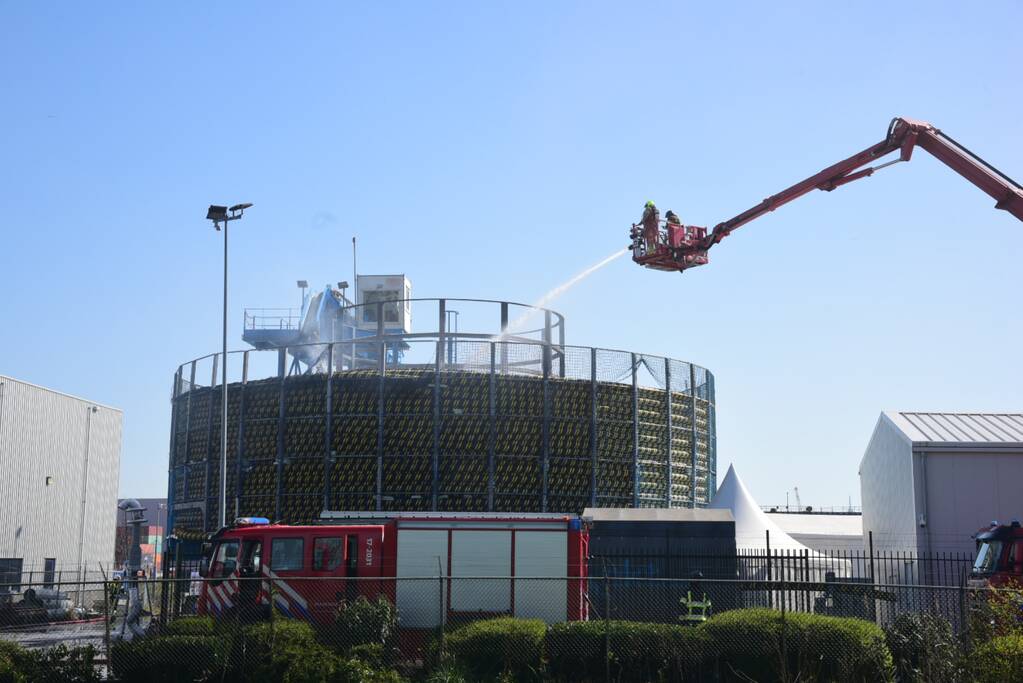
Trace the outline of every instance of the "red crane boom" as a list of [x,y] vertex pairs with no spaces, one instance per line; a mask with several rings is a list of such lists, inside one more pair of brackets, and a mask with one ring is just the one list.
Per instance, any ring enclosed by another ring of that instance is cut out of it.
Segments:
[[[901,161],[909,161],[916,145],[924,149],[993,198],[997,209],[1004,209],[1023,222],[1023,187],[929,123],[903,118],[894,118],[884,140],[797,183],[732,218],[717,224],[710,232],[704,227],[683,225],[672,222],[662,223],[654,212],[647,212],[641,222],[632,226],[631,232],[633,260],[641,265],[658,270],[682,271],[708,262],[707,250],[743,225],[814,190],[831,191],[845,184],[873,175],[876,171]],[[899,152],[899,158],[873,166],[864,167],[895,151]]]

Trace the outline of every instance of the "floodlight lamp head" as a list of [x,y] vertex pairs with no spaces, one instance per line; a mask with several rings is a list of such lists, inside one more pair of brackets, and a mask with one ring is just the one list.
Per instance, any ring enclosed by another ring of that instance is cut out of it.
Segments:
[[304,280],[298,280],[296,285],[300,288],[304,289],[308,287],[308,282]]
[[210,205],[207,214],[206,218],[215,222],[223,220],[227,217],[227,212],[228,210],[226,206],[214,205]]
[[337,283],[338,288],[344,290],[348,288],[350,284],[346,281],[341,281]]

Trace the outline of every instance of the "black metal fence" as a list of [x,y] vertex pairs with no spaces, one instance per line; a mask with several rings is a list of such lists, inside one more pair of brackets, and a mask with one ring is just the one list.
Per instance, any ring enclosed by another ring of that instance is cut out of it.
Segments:
[[792,582],[837,581],[844,582],[957,587],[964,585],[974,562],[973,553],[941,552],[922,554],[906,551],[872,550],[823,550],[739,549],[734,553],[722,552],[718,544],[689,542],[686,553],[639,554],[626,548],[619,550],[603,545],[598,553],[590,553],[589,570],[591,576],[600,577],[650,579],[688,579],[693,577],[761,581],[785,580]]
[[[771,680],[848,680],[811,667],[857,667],[849,658],[859,641],[813,633],[833,623],[805,621],[811,616],[842,617],[873,626],[855,637],[885,651],[899,644],[891,635],[918,628],[947,636],[947,642],[932,645],[967,650],[991,635],[991,603],[1021,604],[1022,591],[842,581],[789,581],[784,574],[769,580],[673,580],[612,577],[587,579],[503,577],[436,577],[352,580],[320,577],[266,577],[224,580],[197,579],[94,583],[84,587],[86,612],[47,611],[42,586],[22,586],[13,606],[0,609],[0,638],[30,649],[47,650],[57,645],[92,647],[100,675],[125,675],[127,654],[117,643],[161,638],[169,634],[211,637],[211,648],[228,647],[256,624],[307,622],[321,650],[349,657],[356,642],[386,646],[371,655],[412,676],[425,676],[428,669],[447,667],[467,653],[462,626],[499,617],[516,617],[540,639],[529,646],[519,630],[505,638],[508,662],[535,661],[539,668],[528,680],[747,680],[728,673],[750,666],[743,652],[775,658]],[[211,625],[173,626],[203,610],[213,618]],[[623,670],[627,663],[661,673],[637,679]],[[138,656],[157,656],[158,648],[136,650],[133,672],[147,665]],[[803,668],[807,651],[820,660],[798,676],[785,668]],[[565,665],[589,672],[583,678],[565,675]],[[221,680],[226,670],[200,677],[194,680]],[[233,667],[226,654],[209,666]],[[195,646],[194,640],[166,642]],[[969,680],[951,678],[905,680]],[[870,680],[850,675],[849,680]]]

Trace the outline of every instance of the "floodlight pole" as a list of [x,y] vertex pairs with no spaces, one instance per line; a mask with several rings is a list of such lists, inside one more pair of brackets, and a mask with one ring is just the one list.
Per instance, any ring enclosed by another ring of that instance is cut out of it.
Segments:
[[221,455],[219,472],[220,476],[219,489],[220,493],[219,502],[219,522],[218,529],[226,526],[226,473],[227,461],[226,456],[227,444],[228,399],[227,376],[227,341],[228,311],[228,229],[230,218],[224,217],[224,244],[223,295],[222,344],[222,377]]
[[[226,475],[227,463],[228,396],[227,389],[227,336],[228,314],[228,227],[230,221],[240,219],[245,209],[251,207],[251,204],[239,204],[229,208],[211,206],[206,218],[213,220],[216,229],[220,230],[220,222],[223,222],[224,242],[223,299],[221,378],[222,384],[221,450],[220,467],[219,528],[226,526],[226,489],[227,479]],[[229,216],[226,211],[231,211]]]

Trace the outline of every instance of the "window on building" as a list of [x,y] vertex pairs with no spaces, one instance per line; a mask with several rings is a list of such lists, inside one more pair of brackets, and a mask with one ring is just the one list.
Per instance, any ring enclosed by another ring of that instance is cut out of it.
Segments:
[[331,537],[327,538],[317,538],[314,540],[313,561],[313,571],[335,571],[343,562],[343,550],[344,552],[343,539],[340,537]]
[[20,592],[21,588],[21,583],[23,560],[22,558],[0,558],[0,593],[5,592]]
[[54,588],[54,583],[56,562],[56,558],[46,558],[44,561],[44,576],[43,578],[44,588]]
[[382,304],[384,323],[400,323],[400,303],[393,300],[401,298],[401,292],[394,290],[374,290],[363,293],[363,304],[368,304],[363,307],[363,322],[377,322],[377,302],[388,302]]
[[272,540],[270,564],[273,571],[295,571],[303,569],[304,540],[300,538],[277,538]]

